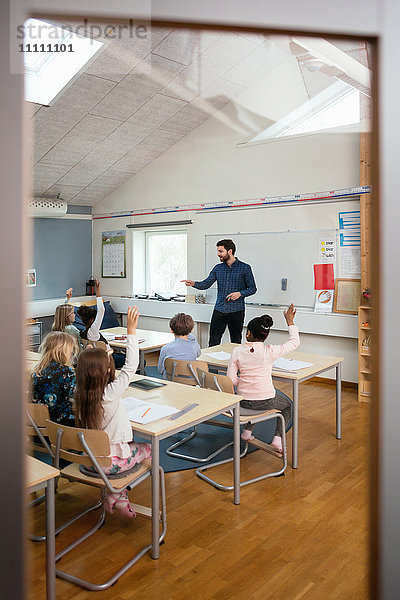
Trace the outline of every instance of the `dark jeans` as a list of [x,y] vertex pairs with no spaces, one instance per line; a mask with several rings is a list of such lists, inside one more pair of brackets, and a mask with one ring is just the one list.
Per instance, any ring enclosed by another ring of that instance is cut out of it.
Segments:
[[220,344],[227,325],[229,330],[231,342],[240,344],[241,342],[245,310],[228,313],[224,313],[214,309],[210,325],[209,346],[215,346]]
[[[244,411],[240,411],[241,415],[251,416],[250,409],[259,412],[266,410],[276,409],[280,411],[284,418],[286,426],[290,420],[292,408],[291,410],[292,401],[281,391],[276,389],[276,394],[274,398],[262,400],[248,401],[250,400],[241,400],[240,405],[241,409],[249,409]],[[282,437],[282,427],[281,420],[277,419],[275,435]],[[245,428],[252,430],[251,419]]]

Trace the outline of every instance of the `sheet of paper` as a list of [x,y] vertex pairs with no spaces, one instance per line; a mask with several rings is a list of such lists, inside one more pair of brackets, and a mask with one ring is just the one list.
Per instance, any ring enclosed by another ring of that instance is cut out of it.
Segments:
[[341,255],[341,271],[342,275],[359,275],[361,272],[361,256],[360,247],[343,247]]
[[218,351],[216,352],[212,352],[206,353],[206,355],[219,360],[229,360],[231,356],[231,354],[224,351]]
[[274,369],[282,370],[287,371],[295,371],[312,366],[314,364],[307,362],[293,359],[281,357],[274,361],[273,366]]
[[102,332],[102,334],[106,340],[107,340],[111,341],[115,339],[115,334],[114,334],[107,332]]
[[315,313],[331,313],[333,306],[333,290],[316,290],[316,296],[314,310]]
[[334,289],[334,265],[331,263],[324,263],[322,264],[314,264],[314,289],[319,290]]
[[130,420],[142,424],[147,424],[179,412],[179,409],[171,406],[152,403],[133,397],[127,397],[122,400]]

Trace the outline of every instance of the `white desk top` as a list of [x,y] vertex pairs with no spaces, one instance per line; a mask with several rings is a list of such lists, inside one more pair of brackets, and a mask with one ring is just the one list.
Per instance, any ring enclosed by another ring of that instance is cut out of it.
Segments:
[[[298,360],[312,363],[311,367],[304,368],[297,371],[287,372],[273,369],[272,376],[283,379],[296,380],[301,380],[315,375],[321,371],[325,371],[331,367],[333,368],[344,360],[342,357],[304,353],[295,351],[284,356],[287,358],[292,358]],[[198,358],[199,361],[204,361],[212,365],[223,367],[227,367],[229,360],[222,360],[216,359],[208,355],[207,352],[214,352],[223,351],[231,354],[235,346],[239,344],[226,343],[213,347],[202,349],[201,355]]]
[[[173,406],[181,410],[190,403],[199,403],[196,407],[173,421],[167,417],[144,425],[132,421],[132,427],[136,432],[154,436],[164,436],[169,435],[176,431],[181,431],[195,422],[199,422],[216,415],[231,407],[241,400],[241,396],[234,395],[171,382],[163,381],[166,386],[148,391],[145,391],[130,387],[124,392],[123,397],[132,396],[145,401],[154,401],[155,403]],[[142,379],[144,377],[136,374],[134,380]],[[148,379],[160,382],[160,379],[145,377]]]
[[[137,337],[145,341],[139,343],[139,350],[156,350],[175,339],[175,336],[171,333],[162,332],[147,330],[137,329]],[[127,327],[115,327],[112,328],[101,330],[101,333],[107,332],[119,336],[127,334]],[[120,340],[107,340],[110,346],[125,348],[126,346],[126,341]]]

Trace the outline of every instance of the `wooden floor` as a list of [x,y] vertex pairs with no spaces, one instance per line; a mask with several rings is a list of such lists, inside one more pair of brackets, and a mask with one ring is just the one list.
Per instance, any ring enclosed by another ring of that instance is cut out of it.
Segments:
[[[110,589],[102,592],[89,592],[62,580],[57,579],[57,599],[140,600],[249,600],[367,600],[367,493],[368,477],[367,454],[369,405],[356,402],[356,389],[343,389],[343,440],[335,440],[335,388],[331,385],[313,382],[300,385],[299,469],[294,470],[289,466],[284,477],[269,479],[241,489],[241,506],[233,506],[231,493],[218,491],[196,477],[194,470],[166,474],[168,529],[159,560],[155,561],[147,554]],[[150,521],[142,518],[131,520],[117,514],[109,516],[101,530],[60,562],[59,566],[80,575],[85,574],[98,582],[107,576],[114,565],[119,565],[137,548],[145,544],[150,535]],[[95,498],[97,493],[87,487],[61,482],[56,499],[56,511],[58,524]],[[45,598],[45,549],[43,544],[28,542],[30,600]],[[241,461],[242,475],[258,472],[275,459],[259,450]],[[85,518],[83,524],[71,526],[71,533],[62,532],[57,539],[57,549],[62,547],[94,519],[93,515]],[[44,526],[43,506],[31,510],[31,528],[38,534]],[[149,486],[147,482],[130,494],[137,503],[150,502]],[[227,480],[231,475],[231,468],[222,467]],[[291,448],[291,436],[289,432],[289,459]]]

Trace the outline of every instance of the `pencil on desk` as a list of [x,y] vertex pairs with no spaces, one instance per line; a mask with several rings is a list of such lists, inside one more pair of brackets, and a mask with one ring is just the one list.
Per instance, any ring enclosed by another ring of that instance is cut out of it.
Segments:
[[142,418],[149,412],[151,407],[149,407],[142,416]]

